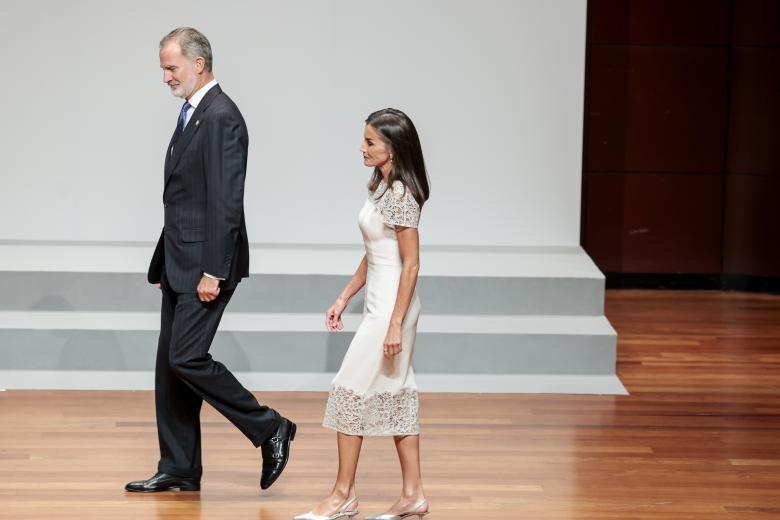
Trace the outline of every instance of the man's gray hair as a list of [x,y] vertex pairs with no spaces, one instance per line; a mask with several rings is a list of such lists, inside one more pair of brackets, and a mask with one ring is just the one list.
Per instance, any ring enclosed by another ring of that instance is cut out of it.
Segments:
[[196,29],[189,27],[180,27],[173,30],[164,37],[160,42],[160,50],[171,41],[174,40],[178,42],[183,55],[191,59],[199,57],[203,57],[205,61],[205,68],[208,72],[212,72],[212,52],[210,43],[206,36]]

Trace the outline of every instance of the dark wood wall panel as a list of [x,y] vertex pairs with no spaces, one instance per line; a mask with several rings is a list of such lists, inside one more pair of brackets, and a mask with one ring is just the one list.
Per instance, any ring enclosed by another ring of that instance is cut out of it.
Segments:
[[726,213],[724,235],[724,273],[730,274],[780,277],[780,177],[745,175],[730,175],[727,179]]
[[734,0],[734,8],[732,42],[736,45],[767,45],[780,46],[780,0]]
[[780,278],[780,0],[590,0],[588,6],[588,32],[583,167],[582,244],[602,271],[609,273],[678,273]]
[[[729,128],[729,148],[728,171],[734,173],[756,173],[780,175],[780,104],[780,47],[734,47],[732,61],[731,112]],[[780,31],[780,17],[776,21],[778,33]]]
[[722,261],[722,240],[720,228],[711,224],[722,220],[722,175],[590,173],[587,180],[587,226],[585,240],[588,252],[604,272],[661,273],[720,273]]
[[724,45],[729,43],[730,12],[731,6],[730,0],[590,0],[589,5],[589,41],[596,44],[671,45]]
[[664,47],[590,46],[589,58],[586,171],[649,172],[700,172],[719,173],[723,171],[728,69],[728,49],[724,47]]

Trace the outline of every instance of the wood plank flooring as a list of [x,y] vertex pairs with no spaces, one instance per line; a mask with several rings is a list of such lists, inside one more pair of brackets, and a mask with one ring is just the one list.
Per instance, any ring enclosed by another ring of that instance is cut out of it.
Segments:
[[[422,395],[422,441],[424,477],[431,504],[430,519],[720,519],[780,518],[780,296],[711,292],[608,291],[606,314],[619,333],[619,373],[631,396],[428,394]],[[300,428],[289,467],[274,487],[264,493],[258,488],[259,454],[235,429],[207,405],[203,412],[204,478],[200,493],[124,494],[124,482],[153,474],[157,456],[152,392],[0,391],[0,519],[231,519],[276,520],[304,512],[329,490],[336,467],[335,436],[320,426],[325,393],[265,393],[258,397],[298,421]],[[357,481],[362,513],[376,514],[392,501],[400,486],[397,460],[390,439],[366,439]]]

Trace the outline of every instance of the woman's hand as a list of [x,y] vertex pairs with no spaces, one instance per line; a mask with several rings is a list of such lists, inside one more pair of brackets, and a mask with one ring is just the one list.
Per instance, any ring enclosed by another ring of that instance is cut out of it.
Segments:
[[341,316],[348,303],[340,298],[339,297],[326,312],[326,327],[329,332],[335,332],[343,329],[343,325]]
[[401,337],[401,325],[392,323],[389,326],[383,345],[385,358],[390,359],[402,352]]

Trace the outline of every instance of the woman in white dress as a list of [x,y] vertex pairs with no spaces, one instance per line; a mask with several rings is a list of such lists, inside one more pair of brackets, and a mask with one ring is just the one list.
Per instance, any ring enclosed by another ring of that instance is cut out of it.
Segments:
[[363,436],[392,436],[399,456],[403,482],[401,496],[386,513],[366,518],[385,520],[427,515],[429,508],[423,489],[420,468],[417,388],[411,363],[420,305],[415,289],[419,267],[419,238],[417,229],[421,208],[429,196],[429,185],[418,135],[412,122],[402,111],[386,109],[372,113],[367,119],[361,149],[365,165],[374,168],[368,187],[369,193],[358,218],[366,252],[356,272],[326,314],[326,327],[330,332],[343,329],[341,316],[350,299],[365,285],[366,289],[363,319],[352,341],[330,389],[323,425],[336,431],[339,456],[338,474],[331,494],[310,512],[294,518],[298,520],[330,520],[355,516],[358,512],[355,477]]

